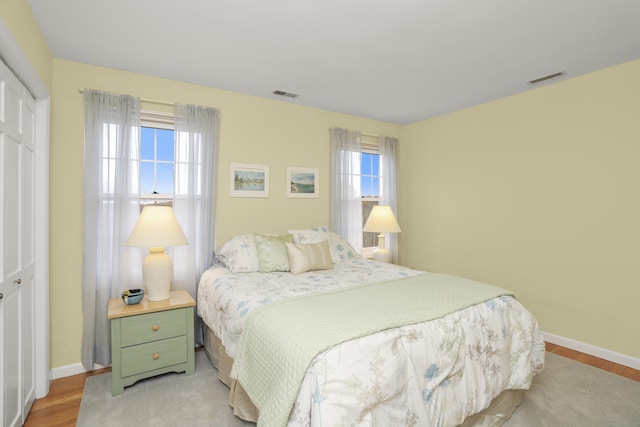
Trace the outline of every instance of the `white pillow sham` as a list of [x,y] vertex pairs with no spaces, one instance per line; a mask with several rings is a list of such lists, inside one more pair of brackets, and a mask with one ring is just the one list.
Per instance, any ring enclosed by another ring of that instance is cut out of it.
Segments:
[[334,232],[328,232],[330,239],[331,248],[337,252],[341,260],[355,258],[360,256],[353,247],[348,241],[338,234]]
[[255,272],[259,271],[259,264],[257,250],[253,234],[241,234],[234,237],[224,244],[219,253],[217,259],[221,262],[233,273],[246,272]]

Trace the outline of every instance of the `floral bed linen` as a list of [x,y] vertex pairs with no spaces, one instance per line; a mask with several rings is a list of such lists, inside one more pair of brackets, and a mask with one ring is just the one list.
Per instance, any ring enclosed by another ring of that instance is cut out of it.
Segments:
[[334,268],[330,270],[313,271],[295,275],[288,272],[279,272],[261,273],[257,272],[241,273],[233,273],[221,266],[214,266],[205,271],[200,280],[197,296],[197,310],[199,315],[221,341],[230,357],[234,358],[244,322],[249,312],[256,307],[287,298],[382,281],[402,278],[425,273],[397,265],[380,263],[361,258],[355,258],[334,264]]
[[[535,319],[515,298],[502,296],[431,321],[392,329],[343,343],[319,355],[307,370],[288,424],[292,426],[378,425],[419,426],[423,425],[444,426],[458,426],[465,418],[486,408],[496,396],[506,389],[528,389],[534,375],[542,369],[544,362],[544,343]],[[244,320],[252,308],[288,297],[428,273],[362,259],[342,261],[332,270],[293,275],[289,273],[249,273],[233,274],[224,268],[211,268],[202,276],[198,293],[198,313],[220,339],[230,357],[235,355]]]

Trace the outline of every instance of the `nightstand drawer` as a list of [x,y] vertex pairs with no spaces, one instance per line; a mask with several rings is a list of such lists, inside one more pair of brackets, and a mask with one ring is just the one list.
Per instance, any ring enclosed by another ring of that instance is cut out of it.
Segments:
[[159,340],[187,334],[187,322],[185,310],[167,310],[169,311],[158,312],[127,317],[122,319],[121,324],[121,345],[122,347]]
[[122,377],[126,377],[132,375],[186,362],[187,360],[187,336],[181,336],[164,340],[147,343],[122,349]]
[[121,298],[110,299],[107,315],[111,322],[112,378],[112,396],[123,394],[125,388],[143,379],[170,372],[183,372],[187,375],[191,375],[195,372],[194,333],[194,321],[195,301],[186,290],[171,291],[169,300],[149,301],[146,297],[137,305],[125,305]]

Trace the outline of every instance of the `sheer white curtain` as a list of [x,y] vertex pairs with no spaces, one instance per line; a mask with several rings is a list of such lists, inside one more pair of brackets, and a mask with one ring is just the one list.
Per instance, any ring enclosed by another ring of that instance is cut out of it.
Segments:
[[[381,136],[378,140],[380,160],[380,182],[379,205],[389,205],[397,217],[397,176],[396,165],[397,161],[398,139],[396,138]],[[398,233],[387,233],[387,237],[386,241],[388,250],[391,252],[392,262],[397,264],[398,260]]]
[[332,128],[331,133],[331,165],[330,188],[330,229],[346,238],[358,253],[362,253],[362,231],[363,227],[362,218],[361,183],[361,146],[360,133],[353,131],[337,128]]
[[133,248],[126,248],[124,244],[139,215],[139,189],[140,99],[128,96],[110,94],[91,90],[84,90],[85,116],[84,166],[83,257],[82,288],[83,330],[81,354],[82,362],[86,369],[93,369],[94,362],[107,366],[111,361],[110,326],[107,317],[108,299],[119,297],[122,290],[138,286],[142,283],[141,264],[141,250]]
[[[215,240],[215,204],[218,155],[218,113],[216,109],[198,106],[175,104],[175,193],[173,207],[175,213],[189,243],[187,246],[175,247],[173,251],[174,265],[174,276],[173,289],[186,289],[195,299],[200,275],[212,263]],[[201,326],[196,315],[196,340],[201,342]]]

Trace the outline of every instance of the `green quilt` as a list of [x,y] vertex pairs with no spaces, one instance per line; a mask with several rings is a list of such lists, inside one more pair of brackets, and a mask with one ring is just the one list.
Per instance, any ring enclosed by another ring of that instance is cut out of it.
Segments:
[[510,291],[490,285],[449,275],[429,273],[398,280],[377,283],[325,293],[284,300],[261,307],[252,311],[246,321],[230,376],[238,379],[260,412],[258,426],[285,426],[306,370],[313,359],[322,352],[343,342],[395,327],[428,321],[502,295],[511,295]]

